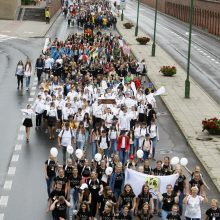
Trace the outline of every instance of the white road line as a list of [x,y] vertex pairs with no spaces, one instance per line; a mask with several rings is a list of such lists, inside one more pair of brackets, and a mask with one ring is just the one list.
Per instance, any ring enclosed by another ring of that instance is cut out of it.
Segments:
[[215,61],[215,59],[210,59],[213,61]]
[[0,206],[8,207],[7,206],[8,200],[8,196],[1,196],[0,199]]
[[33,84],[34,86],[37,85],[37,81],[34,81]]
[[208,54],[204,53],[205,56]]
[[24,135],[23,134],[19,134],[17,138],[18,141],[22,141],[24,139]]
[[4,184],[4,190],[11,190],[12,186],[12,180],[6,180]]
[[17,162],[19,159],[19,155],[18,154],[14,154],[12,157],[11,162]]
[[8,175],[15,175],[16,169],[16,167],[9,167],[8,171]]
[[[25,131],[25,127],[24,126],[20,126],[20,130],[19,128],[20,131]],[[22,119],[22,121],[23,121],[23,120]]]
[[35,91],[36,89],[36,87],[34,85],[31,89],[31,90]]
[[209,58],[210,58],[210,56],[206,56]]
[[2,213],[0,213],[0,220],[4,220],[4,214]]
[[34,96],[35,94],[35,92],[31,92],[30,95],[30,96]]
[[16,144],[15,147],[15,151],[20,151],[22,147],[22,145],[20,144]]
[[28,100],[29,102],[33,102],[34,98],[29,98]]
[[36,81],[39,79],[36,77],[33,79]]
[[219,62],[217,61],[214,63],[219,64]]

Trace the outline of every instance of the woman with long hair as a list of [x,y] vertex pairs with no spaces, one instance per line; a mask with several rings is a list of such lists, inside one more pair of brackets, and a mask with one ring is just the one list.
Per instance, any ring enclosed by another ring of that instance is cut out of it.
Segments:
[[28,91],[29,90],[30,82],[32,71],[32,67],[31,62],[29,58],[27,58],[27,60],[25,64],[24,71],[24,75],[26,79],[26,91]]
[[83,183],[80,188],[80,190],[78,194],[78,204],[80,208],[81,206],[81,204],[84,203],[86,203],[89,207],[91,203],[91,194],[88,188],[88,185],[85,183]]
[[83,220],[81,219],[86,220],[90,220],[92,219],[90,213],[89,209],[89,205],[85,202],[82,202],[79,207],[79,210],[76,216],[76,219],[79,220]]
[[100,215],[100,220],[112,220],[116,219],[114,218],[113,207],[113,206],[108,200],[104,208],[104,209],[103,213],[102,211]]
[[83,120],[86,133],[86,143],[88,141],[91,127],[92,123],[90,118],[89,113],[86,112],[84,115]]
[[86,136],[86,130],[84,126],[84,123],[81,121],[78,126],[77,130],[76,131],[76,145],[77,149],[85,150]]
[[118,202],[120,210],[121,208],[121,211],[124,206],[128,206],[130,214],[131,214],[132,217],[136,207],[136,198],[132,188],[130,184],[126,184],[124,187],[124,190],[119,197],[119,202]]
[[20,60],[17,65],[15,73],[15,75],[17,78],[17,89],[19,89],[21,83],[21,89],[23,88],[23,84],[24,70],[24,65],[22,61]]
[[146,184],[145,183],[142,187],[142,191],[141,192],[138,196],[137,198],[136,213],[139,214],[141,213],[143,209],[142,209],[144,204],[149,204],[147,205],[151,206],[151,210],[155,209],[154,208],[154,205],[153,198],[149,191],[149,186]]
[[98,143],[99,140],[101,135],[101,132],[99,124],[97,124],[99,123],[95,124],[94,130],[93,128],[90,135],[90,142],[92,149],[92,157],[93,159],[96,153],[97,153]]
[[48,123],[49,137],[50,141],[52,139],[54,139],[54,131],[56,123],[57,119],[58,121],[57,110],[55,106],[55,103],[53,102],[50,103],[50,108],[47,113],[48,119]]

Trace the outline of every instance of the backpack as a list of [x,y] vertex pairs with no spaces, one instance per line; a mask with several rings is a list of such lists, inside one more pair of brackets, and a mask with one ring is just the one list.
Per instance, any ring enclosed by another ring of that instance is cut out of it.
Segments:
[[[73,135],[74,137],[72,129],[70,127],[71,137],[72,139]],[[61,137],[61,139],[65,131],[65,129],[62,129]]]

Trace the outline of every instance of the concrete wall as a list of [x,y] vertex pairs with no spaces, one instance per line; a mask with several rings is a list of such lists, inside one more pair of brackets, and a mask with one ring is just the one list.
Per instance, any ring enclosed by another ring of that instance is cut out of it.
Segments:
[[50,15],[52,18],[53,16],[61,7],[61,1],[59,0],[48,0],[46,1],[47,3],[47,7],[49,7]]
[[[193,26],[194,25],[205,30],[210,33],[217,36],[220,36],[220,1],[218,0],[214,1],[198,0],[194,0],[193,22]],[[189,22],[189,12],[190,6],[189,8],[190,1],[188,0],[158,0],[158,9],[162,12],[177,18],[185,22]],[[155,0],[140,0],[144,3],[150,6],[151,7],[155,7]]]
[[11,20],[15,19],[17,7],[21,5],[21,0],[0,0],[0,19],[7,19]]

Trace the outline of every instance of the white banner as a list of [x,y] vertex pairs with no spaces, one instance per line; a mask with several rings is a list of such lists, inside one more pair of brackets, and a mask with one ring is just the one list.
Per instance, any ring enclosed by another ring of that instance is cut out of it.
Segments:
[[165,176],[157,176],[144,174],[131,169],[128,169],[128,167],[125,171],[125,184],[129,184],[131,185],[136,196],[137,196],[141,193],[142,187],[145,183],[147,183],[150,189],[150,191],[153,197],[156,198],[156,192],[165,193],[166,193],[166,187],[169,183],[170,184],[173,186],[178,178],[178,174],[176,174]]

